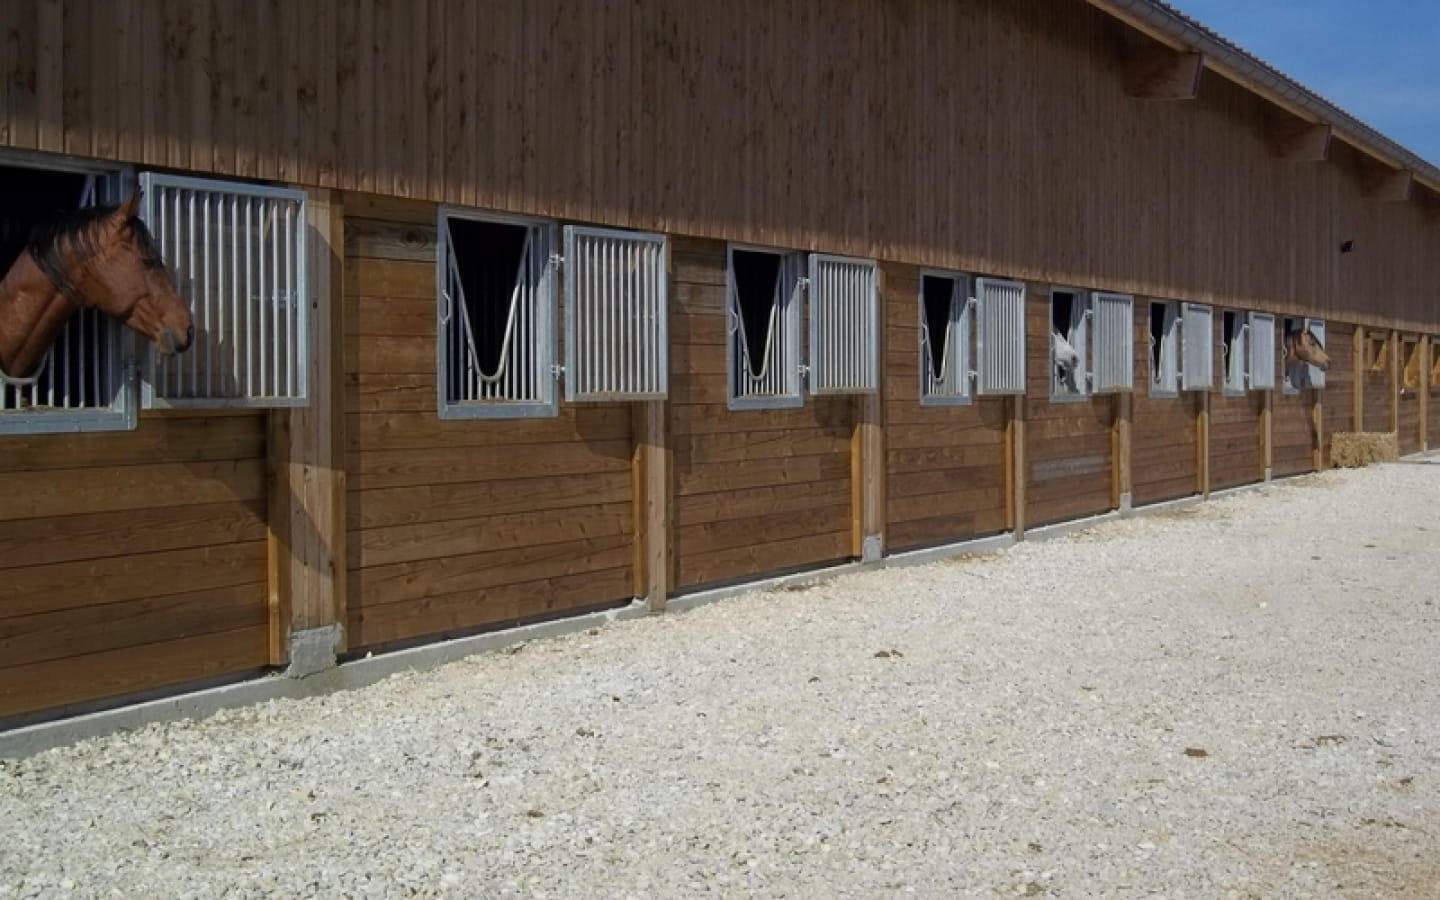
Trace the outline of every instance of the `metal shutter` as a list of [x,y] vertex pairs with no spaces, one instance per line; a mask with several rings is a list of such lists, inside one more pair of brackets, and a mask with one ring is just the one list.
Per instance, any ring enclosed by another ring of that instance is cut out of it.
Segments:
[[977,393],[983,395],[1025,394],[1025,371],[1024,286],[1021,282],[981,278],[976,281],[976,331]]
[[814,394],[863,394],[878,391],[878,298],[875,261],[817,254],[810,255],[809,293],[810,311],[810,391]]
[[189,302],[195,326],[195,342],[187,352],[167,359],[148,352],[143,398],[145,407],[301,407],[307,402],[308,314],[305,196],[303,191],[152,173],[142,173],[143,216],[176,279],[178,293]]
[[1210,306],[1183,302],[1181,309],[1181,387],[1186,390],[1209,389],[1213,382],[1213,311]]
[[572,226],[565,227],[566,290],[565,294],[566,398],[572,401],[607,401],[664,399],[668,394],[667,245],[664,235]]
[[1093,389],[1095,393],[1114,393],[1133,389],[1134,348],[1133,297],[1129,295],[1101,292],[1095,292],[1092,296]]
[[1248,353],[1248,384],[1251,390],[1273,390],[1276,386],[1277,361],[1276,356],[1277,341],[1274,315],[1265,313],[1251,312],[1249,316]]

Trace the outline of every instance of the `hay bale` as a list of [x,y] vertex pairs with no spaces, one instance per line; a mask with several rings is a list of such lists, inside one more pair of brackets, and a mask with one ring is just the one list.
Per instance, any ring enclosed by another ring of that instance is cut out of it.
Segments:
[[1373,462],[1390,462],[1398,459],[1398,443],[1396,433],[1337,432],[1332,435],[1331,456],[1332,465],[1344,467],[1362,467]]

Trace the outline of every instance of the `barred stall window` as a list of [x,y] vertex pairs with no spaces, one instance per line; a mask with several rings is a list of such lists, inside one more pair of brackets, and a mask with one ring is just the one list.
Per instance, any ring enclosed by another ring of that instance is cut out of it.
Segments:
[[1222,315],[1222,343],[1221,347],[1222,369],[1222,393],[1229,396],[1243,396],[1247,389],[1246,379],[1248,358],[1246,350],[1247,344],[1247,328],[1243,314],[1235,310],[1223,310]]
[[664,399],[668,393],[667,243],[664,235],[574,226],[565,227],[565,271],[566,399],[572,401],[610,401]]
[[1050,360],[1050,397],[1053,402],[1083,398],[1089,394],[1088,337],[1089,327],[1089,306],[1087,297],[1081,291],[1065,288],[1053,288],[1051,292],[1049,340]]
[[1276,384],[1276,375],[1277,365],[1276,354],[1277,338],[1275,328],[1275,316],[1266,313],[1253,312],[1249,314],[1249,328],[1248,339],[1249,355],[1247,374],[1249,388],[1253,390],[1273,390]]
[[810,342],[809,384],[812,395],[835,395],[872,393],[878,390],[878,297],[875,261],[811,253],[809,278]]
[[556,299],[554,268],[551,259],[556,228],[548,223],[492,216],[446,207],[440,210],[437,234],[437,277],[438,313],[437,346],[438,415],[449,419],[539,417],[558,414],[554,367]]
[[920,400],[922,406],[963,405],[971,402],[971,361],[970,308],[967,276],[959,273],[927,271],[921,273],[919,298]]
[[1213,311],[1210,306],[1184,302],[1181,306],[1181,385],[1184,390],[1207,390],[1213,385]]
[[[1317,364],[1311,364],[1310,360],[1325,358],[1325,322],[1319,319],[1294,317],[1285,317],[1283,321],[1284,375],[1283,394],[1296,394],[1305,389],[1323,389],[1325,385],[1325,371]],[[1388,357],[1382,349],[1378,365],[1388,365]]]
[[147,352],[143,398],[145,407],[289,407],[307,404],[308,326],[305,191],[154,173],[141,174],[143,216],[194,317],[195,340],[188,352],[165,359]]
[[1093,324],[1092,333],[1093,355],[1093,391],[1098,394],[1112,393],[1133,390],[1134,345],[1133,296],[1099,291],[1092,293]]
[[980,277],[976,282],[976,340],[977,378],[976,391],[980,396],[1001,395],[1023,395],[1025,391],[1025,288],[1021,282]]
[[728,408],[751,409],[798,407],[803,404],[801,385],[801,255],[731,245],[727,271],[727,314]]
[[1149,306],[1149,353],[1150,367],[1149,396],[1167,398],[1179,397],[1179,304],[1174,301],[1150,301]]

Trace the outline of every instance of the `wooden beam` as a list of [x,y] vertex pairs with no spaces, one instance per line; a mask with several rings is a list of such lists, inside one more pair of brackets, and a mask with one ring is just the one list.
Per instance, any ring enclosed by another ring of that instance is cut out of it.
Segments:
[[1312,431],[1314,438],[1312,449],[1312,467],[1317,472],[1324,469],[1325,456],[1324,450],[1323,413],[1323,391],[1319,389],[1311,389],[1312,402],[1310,411]]
[[1026,488],[1027,474],[1026,465],[1025,412],[1026,397],[1015,396],[1010,399],[1010,417],[1007,423],[1006,485],[1010,508],[1009,523],[1016,539],[1022,539],[1025,531]]
[[646,598],[650,611],[657,612],[665,608],[670,589],[671,497],[670,485],[671,451],[668,442],[668,406],[665,400],[636,403],[632,405],[634,444],[632,479],[636,533],[634,567],[636,596]]
[[1430,393],[1430,361],[1431,357],[1430,344],[1430,336],[1422,335],[1419,339],[1417,350],[1420,367],[1418,393],[1418,406],[1420,447],[1422,452],[1428,450],[1428,401]]
[[1115,395],[1114,418],[1112,426],[1112,457],[1114,461],[1112,483],[1112,507],[1116,509],[1127,509],[1133,501],[1132,436],[1133,394],[1128,391]]
[[1383,169],[1373,174],[1368,180],[1368,194],[1371,198],[1380,202],[1407,202],[1411,197],[1414,181],[1413,172],[1406,170],[1397,171],[1388,169]]
[[1364,388],[1367,338],[1365,326],[1357,325],[1354,333],[1353,348],[1353,425],[1352,430],[1356,432],[1364,431]]
[[1319,162],[1327,160],[1333,131],[1328,123],[1316,123],[1293,117],[1274,109],[1265,116],[1265,139],[1272,155],[1281,160],[1296,162]]
[[1134,48],[1126,55],[1123,75],[1125,92],[1130,97],[1153,100],[1188,100],[1197,98],[1204,62],[1203,54],[1195,52],[1178,52],[1162,45],[1152,44],[1144,47]]
[[308,406],[273,411],[270,415],[271,506],[268,512],[270,560],[271,660],[275,665],[290,661],[290,637],[299,632],[335,626],[335,652],[345,649],[344,625],[347,599],[345,420],[343,405],[343,257],[344,213],[338,192],[312,190],[307,202],[310,293],[310,344],[307,364]]
[[1263,402],[1260,416],[1262,478],[1268,481],[1273,477],[1273,406],[1274,390],[1265,390],[1263,394]]
[[858,396],[854,400],[855,421],[852,440],[852,555],[867,562],[877,560],[884,554],[885,508],[884,478],[885,474],[885,448],[881,396],[877,393]]
[[1208,498],[1210,491],[1210,405],[1211,389],[1207,389],[1200,393],[1197,403],[1196,426],[1197,430],[1197,489],[1202,498]]
[[1399,413],[1401,380],[1400,351],[1400,337],[1398,331],[1392,330],[1389,335],[1388,342],[1389,353],[1390,425],[1390,430],[1399,437]]

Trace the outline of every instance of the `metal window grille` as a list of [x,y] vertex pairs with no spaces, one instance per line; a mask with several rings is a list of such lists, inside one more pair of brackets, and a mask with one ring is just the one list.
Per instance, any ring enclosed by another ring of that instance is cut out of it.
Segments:
[[[1050,304],[1050,326],[1047,333],[1049,344],[1050,397],[1052,401],[1083,398],[1090,393],[1089,336],[1089,303],[1085,292],[1073,289],[1052,289]],[[1061,365],[1062,356],[1069,357],[1072,351],[1076,361],[1072,369]],[[1063,297],[1069,297],[1068,316],[1063,306]],[[1063,322],[1056,319],[1063,316]]]
[[1171,397],[1178,396],[1179,384],[1179,366],[1178,362],[1179,334],[1178,304],[1173,301],[1151,301],[1150,306],[1150,396]]
[[1093,389],[1095,393],[1114,393],[1133,389],[1134,348],[1133,297],[1129,295],[1095,291],[1092,296]]
[[982,396],[1025,394],[1025,344],[1024,285],[1020,282],[980,277],[976,282],[976,392]]
[[1276,354],[1277,340],[1274,316],[1266,313],[1250,312],[1248,318],[1248,387],[1253,390],[1274,390],[1276,383]]
[[1201,390],[1210,388],[1213,382],[1213,311],[1210,306],[1192,303],[1183,303],[1181,311],[1181,383],[1184,390]]
[[[798,255],[759,249],[731,246],[727,276],[727,315],[728,407],[732,409],[752,409],[797,407],[802,405],[801,288],[802,258]],[[746,284],[743,289],[755,295],[742,298],[741,279],[736,267],[738,253],[743,266],[748,256],[751,262],[767,257],[777,267],[773,286]],[[746,322],[746,309],[764,320],[759,322]]]
[[[0,385],[0,434],[33,434],[134,429],[137,421],[130,358],[132,345],[123,326],[94,309],[82,309],[64,326],[37,373],[6,373],[17,378],[35,378],[33,385]],[[78,172],[85,176],[77,206],[113,205],[124,201],[128,173],[108,171],[99,172],[20,159],[15,162],[22,168]],[[7,156],[4,162],[8,165],[13,161]]]
[[177,289],[191,307],[196,339],[188,352],[167,358],[148,352],[143,403],[145,407],[301,407],[307,402],[308,320],[305,195],[304,191],[142,172],[143,216],[176,280]]
[[878,297],[875,261],[811,253],[809,264],[810,341],[810,391],[814,394],[862,394],[878,391]]
[[566,357],[566,399],[572,401],[602,401],[664,399],[668,394],[667,243],[663,235],[572,226],[565,227],[566,292],[565,297]]
[[1248,326],[1244,314],[1234,310],[1224,310],[1222,314],[1222,339],[1221,350],[1222,372],[1222,393],[1229,395],[1243,395],[1247,388],[1246,376],[1248,364],[1247,342]]
[[[446,207],[440,210],[437,231],[437,380],[438,416],[449,419],[538,417],[558,414],[555,372],[556,278],[552,258],[556,228],[547,224],[471,213]],[[503,236],[519,243],[517,253],[512,242],[503,248],[477,246],[483,241]],[[490,232],[462,230],[464,223],[480,223],[496,230]]]
[[921,405],[962,405],[971,402],[971,310],[967,276],[962,274],[922,271],[919,297],[920,391]]
[[1282,372],[1282,393],[1289,395],[1298,394],[1302,387],[1308,387],[1306,383],[1308,366],[1302,363],[1289,361],[1289,353],[1285,346],[1284,338],[1293,332],[1301,330],[1304,326],[1304,320],[1293,317],[1284,317],[1282,323],[1280,347]]
[[[1305,364],[1306,386],[1322,390],[1326,385],[1326,375],[1325,371],[1316,366]],[[1325,322],[1319,319],[1307,318],[1304,322],[1305,327],[1312,332],[1323,347],[1326,341]]]

